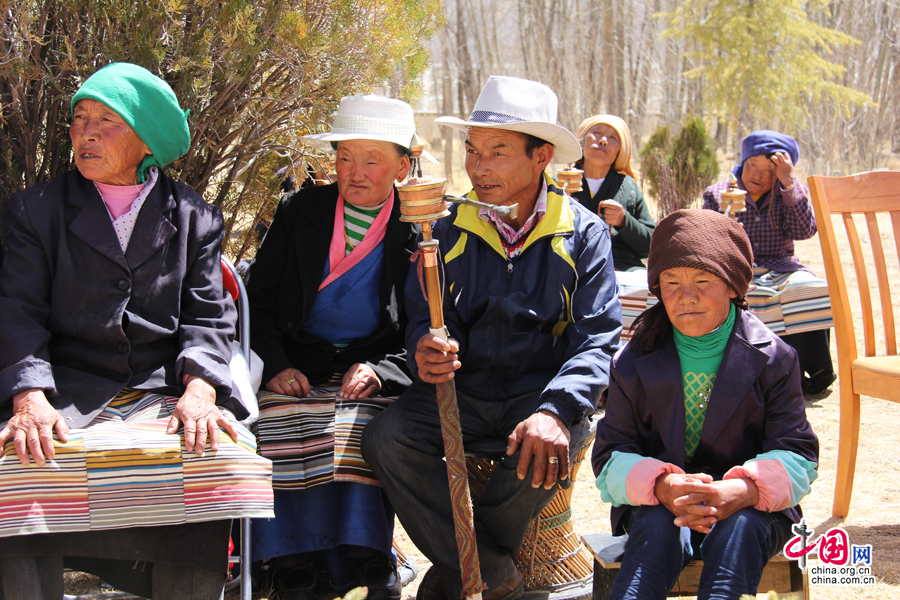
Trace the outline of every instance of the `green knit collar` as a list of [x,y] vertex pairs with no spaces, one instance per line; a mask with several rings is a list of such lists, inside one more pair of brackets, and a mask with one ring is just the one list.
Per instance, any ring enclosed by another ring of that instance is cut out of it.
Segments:
[[697,359],[721,355],[724,351],[734,326],[736,315],[736,309],[734,303],[730,303],[729,313],[724,323],[713,331],[702,336],[693,337],[683,334],[673,327],[674,338],[678,354]]

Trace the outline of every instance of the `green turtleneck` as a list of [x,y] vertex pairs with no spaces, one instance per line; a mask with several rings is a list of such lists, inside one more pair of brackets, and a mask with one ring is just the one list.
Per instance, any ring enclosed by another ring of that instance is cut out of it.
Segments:
[[700,440],[709,400],[719,367],[729,338],[734,326],[736,310],[732,302],[727,318],[724,323],[713,331],[703,336],[693,337],[685,335],[674,329],[674,340],[680,361],[684,385],[685,413],[686,418],[685,453],[686,464],[691,462]]

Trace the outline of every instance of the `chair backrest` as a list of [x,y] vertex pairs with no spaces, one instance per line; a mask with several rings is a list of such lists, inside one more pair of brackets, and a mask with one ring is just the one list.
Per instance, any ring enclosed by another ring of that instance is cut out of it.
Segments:
[[[810,193],[816,216],[834,318],[839,361],[843,382],[845,366],[858,358],[857,341],[842,258],[841,247],[838,241],[832,215],[840,215],[850,250],[850,259],[860,297],[865,356],[897,355],[897,345],[889,270],[883,239],[894,242],[898,262],[900,262],[900,172],[876,171],[841,177],[813,176],[809,178]],[[879,353],[876,342],[875,315],[872,292],[872,283],[866,263],[874,265],[884,338],[883,350]],[[866,224],[868,239],[861,239],[854,216],[859,214]],[[882,235],[878,213],[882,213],[882,223],[889,222],[892,235]],[[864,253],[864,245],[871,247],[871,261]],[[894,287],[900,285],[895,278]]]
[[249,306],[246,300],[246,290],[242,279],[236,268],[226,259],[222,257],[221,262],[223,278],[223,285],[235,303],[238,310],[238,319],[237,338],[245,357],[249,360],[250,355]]

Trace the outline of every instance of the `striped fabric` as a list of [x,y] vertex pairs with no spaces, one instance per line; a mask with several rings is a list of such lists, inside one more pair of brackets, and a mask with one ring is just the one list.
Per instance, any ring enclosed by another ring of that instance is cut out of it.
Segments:
[[[806,271],[798,271],[785,273],[754,267],[754,276],[747,296],[750,311],[778,335],[786,335],[831,328],[833,324],[827,282]],[[623,288],[620,294],[623,317],[623,341],[630,339],[629,329],[639,314],[659,301],[645,289]]]
[[313,387],[310,398],[300,398],[269,393],[259,395],[260,415],[258,423],[258,434],[260,453],[273,462],[273,489],[304,489],[336,481],[351,482],[380,486],[362,457],[360,447],[362,431],[366,424],[394,401],[394,397],[372,397],[354,400],[346,400],[335,395],[340,388],[340,380],[334,380],[324,387]]
[[775,333],[781,335],[788,335],[833,327],[833,323],[827,281],[819,278],[807,271],[783,272],[770,271],[766,269],[754,268],[754,276],[752,284],[757,286],[749,292],[747,297],[751,311]]
[[376,218],[383,204],[373,208],[364,208],[354,206],[348,202],[344,202],[344,216],[346,245],[345,250],[345,256],[350,254],[355,247],[361,243],[366,233]]
[[56,533],[202,522],[232,518],[273,516],[273,499],[271,485],[271,463],[256,455],[254,436],[233,420],[240,439],[236,445],[227,433],[221,430],[219,450],[215,452],[207,451],[202,458],[183,452],[183,435],[166,435],[165,430],[178,398],[130,390],[119,396],[85,428],[71,430],[67,444],[56,443],[56,458],[43,467],[21,465],[16,456],[13,441],[6,442],[0,455],[0,489],[5,490],[0,500],[0,537],[41,533]]

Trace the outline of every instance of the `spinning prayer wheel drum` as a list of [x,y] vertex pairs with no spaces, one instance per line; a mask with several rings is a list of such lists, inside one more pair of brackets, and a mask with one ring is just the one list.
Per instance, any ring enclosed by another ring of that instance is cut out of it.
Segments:
[[557,182],[564,192],[569,193],[577,192],[582,190],[583,175],[584,171],[571,167],[566,167],[561,169],[557,170],[556,177]]
[[447,182],[445,178],[436,179],[429,177],[418,177],[407,180],[397,186],[400,203],[401,221],[408,222],[430,222],[449,215],[447,203],[443,198]]
[[729,180],[727,191],[722,191],[719,210],[727,216],[736,219],[736,213],[746,211],[746,191],[742,190],[738,187],[736,179],[733,174]]
[[[578,453],[570,468],[570,477],[573,483],[566,489],[560,488],[552,501],[529,526],[521,549],[515,560],[516,566],[524,578],[526,594],[533,592],[549,593],[550,600],[572,600],[592,595],[593,567],[593,558],[581,540],[581,535],[575,531],[571,504],[574,482],[580,467],[590,449],[595,431],[589,435],[584,446]],[[497,463],[488,458],[467,458],[467,467],[472,498],[475,506]]]

